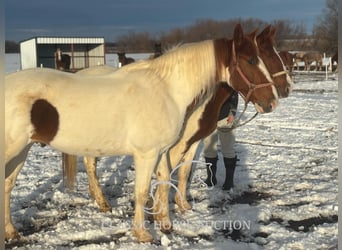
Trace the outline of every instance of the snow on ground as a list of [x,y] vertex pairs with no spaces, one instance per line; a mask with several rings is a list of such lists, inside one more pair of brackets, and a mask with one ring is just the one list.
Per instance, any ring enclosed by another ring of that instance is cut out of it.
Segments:
[[[80,163],[76,189],[73,193],[64,188],[62,177],[61,154],[48,147],[34,145],[12,193],[11,208],[14,224],[25,237],[24,240],[7,242],[6,248],[27,249],[200,249],[337,249],[337,218],[338,210],[337,195],[338,191],[337,176],[337,137],[337,75],[330,74],[327,81],[324,73],[312,73],[295,72],[294,78],[295,82],[294,90],[290,97],[281,100],[279,106],[273,113],[260,115],[246,125],[236,129],[236,149],[239,160],[235,177],[235,189],[228,193],[221,190],[224,176],[224,170],[221,154],[218,169],[218,185],[212,189],[204,188],[199,179],[206,177],[205,164],[193,164],[193,168],[188,197],[194,209],[183,214],[179,213],[170,195],[170,215],[174,225],[174,231],[166,236],[158,230],[158,225],[151,223],[145,224],[155,236],[156,241],[151,244],[137,244],[129,231],[132,222],[133,210],[134,166],[132,156],[107,157],[99,159],[97,172],[104,192],[113,207],[113,212],[100,213],[97,204],[89,197],[87,176],[80,158]],[[243,118],[251,117],[254,113],[254,108],[250,105]],[[197,160],[204,161],[200,144]],[[240,97],[240,111],[244,105]]]

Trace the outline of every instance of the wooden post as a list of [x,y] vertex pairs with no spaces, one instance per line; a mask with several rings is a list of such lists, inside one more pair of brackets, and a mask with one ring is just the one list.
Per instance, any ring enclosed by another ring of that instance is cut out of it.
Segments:
[[70,44],[71,50],[71,59],[72,69],[76,68],[75,67],[74,58],[74,44],[72,43]]

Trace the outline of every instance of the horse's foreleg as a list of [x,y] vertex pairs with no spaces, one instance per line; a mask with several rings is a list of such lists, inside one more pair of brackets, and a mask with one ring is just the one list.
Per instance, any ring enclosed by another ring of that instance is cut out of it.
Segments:
[[153,236],[145,229],[144,211],[147,200],[147,194],[150,187],[151,180],[152,174],[157,163],[159,159],[159,154],[155,151],[151,151],[143,154],[134,154],[135,168],[135,212],[132,232],[139,242],[149,242],[153,241]]
[[96,174],[96,158],[92,157],[84,157],[83,159],[86,170],[88,175],[89,187],[89,191],[91,196],[95,199],[97,203],[100,208],[100,211],[103,212],[111,211],[112,207],[111,206],[105,197],[103,193]]
[[170,182],[170,174],[168,165],[167,160],[167,155],[165,152],[162,156],[161,160],[158,165],[156,172],[158,182],[157,189],[155,193],[153,209],[154,220],[158,223],[160,230],[165,233],[169,233],[172,229],[172,225],[169,216],[169,203],[168,196],[171,183]]
[[16,179],[20,171],[24,164],[24,162],[20,164],[19,164],[9,177],[5,179],[5,239],[13,239],[20,238],[20,236],[18,232],[15,228],[13,224],[11,219],[10,202],[11,192],[13,188],[15,185]]
[[19,238],[20,236],[18,232],[13,225],[11,217],[10,204],[11,191],[15,185],[17,177],[24,164],[28,152],[32,144],[28,144],[15,158],[14,156],[11,160],[7,159],[6,160],[6,176],[7,176],[5,180],[5,239],[12,239]]
[[187,185],[189,177],[191,170],[192,163],[190,162],[193,160],[196,153],[199,142],[197,142],[192,145],[186,153],[183,158],[183,162],[185,162],[185,164],[181,165],[178,171],[178,192],[176,192],[175,197],[175,201],[179,208],[181,212],[183,212],[192,208],[188,201],[187,200],[186,195]]

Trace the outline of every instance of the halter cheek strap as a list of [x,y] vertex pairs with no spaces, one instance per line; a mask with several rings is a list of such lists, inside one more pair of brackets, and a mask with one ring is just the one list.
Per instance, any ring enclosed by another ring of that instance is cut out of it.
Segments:
[[246,103],[248,103],[251,96],[254,90],[257,90],[255,89],[271,86],[275,85],[274,84],[273,82],[264,83],[260,84],[255,84],[249,81],[249,80],[244,74],[239,66],[240,65],[236,65],[236,69],[239,74],[243,80],[247,85],[249,88],[249,90],[246,96],[244,96],[241,94],[243,97]]
[[[242,124],[239,124],[239,122],[242,116],[246,110],[248,105],[249,100],[254,90],[260,88],[271,86],[275,85],[274,84],[273,82],[264,83],[260,84],[255,84],[249,81],[249,80],[242,71],[238,64],[237,63],[234,65],[234,69],[238,72],[240,76],[247,85],[249,89],[249,90],[246,96],[244,96],[240,91],[239,94],[244,98],[245,102],[244,108],[242,112],[236,120],[235,118],[234,124],[231,129],[234,129],[240,126],[244,125],[249,122],[257,116],[258,112],[251,118]],[[228,72],[228,67],[227,70]]]
[[285,70],[272,74],[272,78],[273,78],[289,73]]

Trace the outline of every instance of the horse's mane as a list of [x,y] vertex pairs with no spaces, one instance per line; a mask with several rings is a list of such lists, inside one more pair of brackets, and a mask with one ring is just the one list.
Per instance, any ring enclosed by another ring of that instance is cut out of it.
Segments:
[[[182,84],[181,88],[192,93],[201,100],[203,95],[211,95],[216,89],[216,64],[214,44],[213,40],[207,40],[201,42],[178,45],[174,47],[155,59],[143,60],[127,65],[119,69],[119,71],[125,71],[129,73],[132,70],[136,70],[144,72],[146,79],[151,79],[151,84],[168,84],[168,88],[175,88],[181,84]],[[180,95],[183,93],[179,90]]]
[[[200,87],[203,91],[207,91],[210,86],[209,84],[215,81],[216,67],[214,49],[214,45],[212,40],[209,40],[201,42],[184,44],[179,44],[165,52],[163,55],[150,61],[150,68],[162,78],[175,77],[179,73],[187,77],[184,84],[188,84],[192,88],[194,92],[198,92]],[[200,86],[202,82],[204,85]]]

